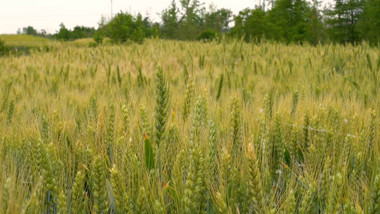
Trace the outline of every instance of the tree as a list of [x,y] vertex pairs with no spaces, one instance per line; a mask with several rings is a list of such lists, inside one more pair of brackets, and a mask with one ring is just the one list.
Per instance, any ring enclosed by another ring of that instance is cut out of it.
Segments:
[[275,34],[280,35],[281,40],[287,42],[299,42],[307,40],[307,29],[310,24],[310,19],[308,19],[308,15],[311,10],[309,4],[304,0],[277,0],[274,3],[273,9],[268,12],[270,17],[270,21],[276,26],[276,30]]
[[238,38],[244,37],[245,41],[249,41],[254,40],[259,41],[264,38],[272,38],[270,39],[276,38],[276,34],[273,33],[275,26],[271,23],[267,14],[261,8],[257,8],[253,10],[247,8],[239,12],[239,15],[235,17],[235,27],[231,30],[231,34],[240,37]]
[[178,18],[179,20],[178,16],[179,10],[176,5],[175,0],[173,0],[169,8],[164,10],[161,15],[162,23],[162,31],[163,35],[165,38],[174,39],[178,38],[179,29]]
[[231,23],[232,12],[231,10],[222,8],[217,10],[211,7],[210,12],[207,12],[205,15],[204,19],[205,23],[205,27],[208,29],[211,29],[219,33],[222,33],[223,30],[227,28],[228,28],[230,21]]
[[363,11],[364,4],[363,0],[336,0],[334,8],[330,10],[326,10],[325,13],[328,17],[326,21],[330,38],[333,41],[341,43],[354,43],[360,41],[360,34],[359,29],[357,25],[359,19]]
[[359,25],[361,39],[362,38],[372,44],[378,44],[380,41],[380,0],[369,0],[365,3],[364,10],[362,16],[359,21],[358,25]]
[[70,32],[65,26],[62,22],[60,25],[60,29],[56,35],[56,38],[59,40],[68,41],[70,38],[71,37]]
[[145,36],[143,28],[144,28],[143,22],[141,14],[139,14],[136,18],[131,15],[127,13],[119,12],[105,27],[106,31],[105,33],[113,42],[118,43],[124,43],[128,41],[132,41],[136,42],[141,43],[144,41]]
[[31,26],[26,26],[28,27],[24,27],[22,31],[22,33],[28,35],[32,35],[37,36],[38,34],[36,29],[35,29]]
[[310,11],[308,15],[307,14],[308,19],[307,32],[307,41],[314,45],[315,45],[324,40],[324,27],[322,21],[322,16],[318,8],[320,3],[316,0],[314,0]]
[[180,30],[180,34],[179,38],[181,39],[188,40],[195,40],[201,31],[201,28],[204,23],[202,22],[204,21],[203,16],[205,12],[205,8],[202,5],[199,0],[180,0],[181,8],[180,13],[182,13],[182,18],[181,16],[179,28]]
[[82,26],[75,26],[71,34],[70,40],[72,40],[84,38],[89,38],[93,37],[95,33],[95,29],[93,28]]

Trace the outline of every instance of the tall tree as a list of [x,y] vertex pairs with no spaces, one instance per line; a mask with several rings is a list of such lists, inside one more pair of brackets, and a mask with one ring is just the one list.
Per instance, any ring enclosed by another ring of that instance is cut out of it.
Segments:
[[199,0],[180,0],[181,8],[180,13],[182,13],[182,16],[180,20],[180,37],[181,39],[190,40],[194,40],[200,32],[201,31],[201,27],[203,24],[203,16],[205,12],[205,7],[204,9],[202,2],[201,4]]
[[321,13],[319,9],[321,3],[317,0],[313,0],[313,4],[308,15],[308,19],[307,32],[307,41],[314,45],[324,40],[325,35],[324,34],[324,27],[322,21],[322,17]]
[[259,7],[253,10],[248,8],[244,9],[245,10],[240,11],[238,15],[234,17],[235,22],[235,26],[231,31],[231,35],[237,36],[239,38],[245,37],[244,38],[246,42],[253,40],[259,41],[264,38],[272,39],[277,38],[278,34],[274,33],[275,27],[268,18],[268,14],[262,10],[263,9]]
[[35,27],[29,26],[28,27],[24,27],[22,31],[23,34],[32,35],[36,36],[38,34],[36,29],[33,28]]
[[363,14],[359,21],[359,26],[361,34],[361,37],[365,40],[369,41],[372,44],[379,44],[380,42],[380,0],[368,0],[365,4]]
[[220,33],[226,28],[228,28],[228,26],[231,20],[230,20],[232,16],[232,11],[228,9],[223,8],[221,9],[217,9],[213,7],[210,7],[210,11],[206,13],[204,18],[205,23],[205,27],[208,29],[211,29],[219,33]]
[[330,39],[333,41],[341,43],[354,43],[360,41],[360,32],[357,24],[360,17],[363,11],[364,4],[364,0],[335,0],[335,5],[332,9],[328,9],[324,12],[328,17],[326,21]]
[[178,16],[179,10],[176,5],[175,0],[173,0],[169,8],[164,10],[161,15],[162,23],[162,33],[165,38],[174,39],[178,38],[179,28],[179,23],[178,25],[179,18]]
[[70,39],[71,35],[70,36],[70,31],[67,29],[63,23],[60,24],[60,29],[56,35],[56,36],[58,40],[62,40],[66,41]]
[[105,27],[105,35],[111,38],[112,41],[116,43],[124,43],[128,41],[139,42],[137,43],[142,43],[145,37],[143,19],[140,13],[135,18],[130,14],[121,12],[114,16],[114,17]]
[[296,42],[305,41],[307,38],[307,31],[310,19],[307,17],[311,10],[309,4],[304,0],[276,0],[274,4],[273,8],[268,12],[270,17],[271,22],[275,25],[279,35],[281,35],[281,40],[288,42]]

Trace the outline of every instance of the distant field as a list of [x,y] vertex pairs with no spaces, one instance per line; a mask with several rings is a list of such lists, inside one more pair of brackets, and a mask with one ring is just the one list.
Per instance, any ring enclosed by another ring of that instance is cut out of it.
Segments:
[[7,46],[16,47],[41,47],[50,45],[54,44],[54,42],[50,40],[45,38],[28,35],[0,35],[0,39],[2,39],[5,43]]
[[54,50],[33,52],[25,56],[0,57],[0,208],[5,213],[234,213],[376,213],[380,196],[380,150],[379,146],[380,80],[380,51],[365,45],[357,46],[324,45],[314,46],[285,45],[270,43],[250,44],[235,40],[223,40],[209,43],[148,40],[142,45],[132,44],[127,46],[113,45],[89,47],[90,39],[61,43],[35,37],[0,35],[7,45],[35,47],[56,45]]
[[6,46],[10,47],[12,49],[37,49],[51,47],[71,46],[82,47],[86,47],[90,45],[90,44],[95,42],[92,38],[85,38],[67,42],[63,42],[35,36],[27,35],[0,35],[0,39],[4,41]]

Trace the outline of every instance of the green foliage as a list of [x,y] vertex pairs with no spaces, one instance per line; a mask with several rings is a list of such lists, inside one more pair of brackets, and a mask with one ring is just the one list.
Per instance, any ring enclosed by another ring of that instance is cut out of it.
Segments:
[[22,30],[23,35],[24,34],[31,35],[35,36],[39,34],[38,33],[37,31],[34,27],[30,26],[26,26],[28,27],[24,27]]
[[364,1],[364,8],[363,13],[358,22],[358,27],[360,30],[360,36],[365,40],[375,45],[378,45],[380,41],[380,21],[379,23],[380,17],[380,1],[378,0],[366,0],[368,1]]
[[219,100],[220,97],[222,92],[223,86],[224,77],[223,72],[220,76],[218,84],[217,94],[216,96],[216,100]]
[[9,52],[9,48],[7,47],[2,39],[0,39],[0,56],[7,55]]
[[57,32],[56,38],[59,40],[67,41],[70,40],[70,32],[65,26],[62,22],[60,25],[60,28],[58,34]]
[[214,30],[210,29],[207,29],[203,31],[200,33],[201,34],[197,36],[197,40],[207,41],[211,41],[215,39],[217,34],[218,33]]
[[113,42],[118,43],[124,43],[128,41],[136,42],[139,43],[143,43],[145,36],[142,17],[139,13],[136,18],[127,13],[120,12],[104,27],[106,36],[108,36]]
[[60,28],[56,35],[54,36],[59,40],[61,40],[66,41],[79,39],[84,38],[89,38],[93,37],[95,33],[95,29],[93,28],[81,26],[75,26],[73,30],[71,30],[67,29],[63,23],[60,24]]
[[261,9],[260,8],[252,10],[248,8],[240,11],[238,15],[234,17],[235,22],[235,26],[231,30],[231,35],[239,38],[243,38],[247,41],[259,41],[265,38],[272,39],[277,39],[279,35],[277,32],[274,32],[275,26],[270,22],[268,14]]
[[161,27],[163,36],[166,38],[172,39],[176,39],[179,38],[179,32],[178,25],[179,27],[178,21],[180,18],[178,12],[179,14],[179,10],[176,5],[175,0],[173,0],[168,8],[163,11],[161,16],[162,22],[163,23]]
[[150,170],[154,169],[154,165],[155,165],[153,149],[149,139],[146,135],[144,140],[145,156],[145,161],[147,169]]
[[104,33],[101,31],[99,30],[95,32],[93,37],[94,41],[98,44],[102,44],[104,39]]
[[344,43],[355,43],[360,41],[360,33],[358,29],[358,21],[362,13],[364,1],[362,0],[348,0],[344,1],[340,0],[336,0],[334,8],[326,10],[325,13],[328,17],[327,24],[331,26],[328,30],[331,40],[335,42]]
[[161,18],[163,23],[161,27],[164,38],[187,40],[212,40],[221,34],[228,26],[232,14],[231,10],[225,9],[218,9],[211,7],[210,11],[206,11],[202,3],[198,0],[180,0],[179,3],[180,6],[178,7],[175,0],[173,0],[170,6],[162,12]]

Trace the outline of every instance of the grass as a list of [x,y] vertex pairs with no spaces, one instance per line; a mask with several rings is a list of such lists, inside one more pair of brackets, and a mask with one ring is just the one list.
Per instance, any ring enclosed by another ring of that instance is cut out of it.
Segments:
[[37,48],[47,46],[53,44],[54,42],[46,38],[29,35],[6,35],[2,34],[4,35],[0,35],[0,39],[4,40],[5,44],[5,45],[13,47],[26,47]]
[[32,52],[27,56],[0,57],[0,187],[0,206],[5,213],[105,212],[132,213],[264,213],[377,213],[379,205],[379,110],[380,102],[378,74],[380,70],[380,52],[364,44],[357,46],[326,45],[312,46],[285,45],[272,43],[250,44],[235,40],[205,43],[156,40],[147,40],[143,45],[82,47],[64,44],[49,52]]
[[69,46],[81,48],[82,47],[97,46],[92,38],[86,38],[74,40],[75,41],[64,42],[50,39],[36,36],[28,35],[20,34],[22,35],[13,35],[15,34],[10,35],[2,34],[0,36],[0,40],[4,41],[5,46],[9,47],[12,52],[17,52],[20,54],[13,54],[15,55],[26,54],[30,54],[31,50],[40,51],[55,51],[56,48],[60,48],[63,46]]

